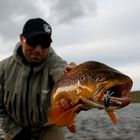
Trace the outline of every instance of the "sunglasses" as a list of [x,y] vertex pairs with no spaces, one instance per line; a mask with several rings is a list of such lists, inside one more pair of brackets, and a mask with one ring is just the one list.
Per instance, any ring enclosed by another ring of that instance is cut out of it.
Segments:
[[46,49],[44,48],[49,48],[52,41],[50,40],[52,39],[48,39],[41,37],[31,37],[33,38],[26,39],[25,42],[30,46],[34,48],[38,45],[39,45],[43,48]]

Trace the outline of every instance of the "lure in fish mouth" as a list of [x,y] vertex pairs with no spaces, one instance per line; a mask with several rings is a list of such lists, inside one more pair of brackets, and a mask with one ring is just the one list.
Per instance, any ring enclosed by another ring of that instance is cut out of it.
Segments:
[[[117,81],[113,82],[112,83],[111,87],[107,88],[104,89],[104,91],[102,86],[102,92],[98,91],[97,94],[93,94],[92,97],[91,99],[90,97],[90,101],[92,101],[91,106],[95,106],[100,109],[104,109],[113,110],[121,108],[127,106],[130,102],[130,98],[128,98],[128,97],[130,90],[130,89],[132,85],[132,81],[130,80],[122,82]],[[110,82],[111,84],[111,81]],[[113,84],[114,83],[116,84]]]
[[[56,83],[53,89],[51,99],[51,106],[48,111],[48,124],[54,124],[61,127],[66,126],[71,132],[75,132],[74,120],[76,116],[80,111],[84,110],[88,110],[94,108],[103,109],[105,110],[112,121],[113,124],[115,124],[117,120],[114,113],[112,112],[115,110],[126,106],[130,103],[129,94],[132,87],[132,82],[131,78],[115,69],[108,66],[102,63],[94,61],[89,61],[79,65],[74,68],[69,72],[61,76]],[[56,105],[56,102],[58,102],[63,98],[67,99],[73,102],[73,105],[68,109],[61,108],[61,107]]]
[[111,108],[113,110],[121,108],[129,104],[130,103],[130,99],[127,97],[129,92],[130,91],[127,91],[125,86],[129,86],[126,84],[127,85],[123,84],[121,85],[117,85],[119,86],[112,87],[106,91],[105,92],[103,97],[104,105],[105,108]]

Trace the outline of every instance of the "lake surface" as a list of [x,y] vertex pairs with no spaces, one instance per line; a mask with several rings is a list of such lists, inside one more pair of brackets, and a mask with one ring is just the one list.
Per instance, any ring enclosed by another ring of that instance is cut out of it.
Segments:
[[79,113],[75,121],[77,131],[74,133],[69,132],[69,130],[65,128],[64,131],[65,129],[66,140],[140,140],[140,105],[139,103],[135,104],[137,103],[129,105],[126,107],[115,111],[116,116],[118,120],[117,124],[115,125],[113,125],[106,112],[102,110],[93,109],[89,111],[84,111]]
[[[116,116],[118,120],[117,124],[115,125],[113,125],[106,112],[102,110],[92,109],[92,110],[80,112],[76,118],[75,121],[77,131],[74,133],[68,132],[70,131],[66,128],[64,128],[66,139],[67,140],[140,140],[140,105],[139,103],[135,104],[137,103],[129,105],[128,106],[122,109],[115,111]],[[3,134],[2,130],[0,130],[0,140],[2,140]]]

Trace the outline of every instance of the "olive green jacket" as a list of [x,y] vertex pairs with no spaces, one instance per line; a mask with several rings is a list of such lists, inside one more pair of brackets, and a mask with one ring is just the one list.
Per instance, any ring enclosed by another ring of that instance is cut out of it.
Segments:
[[57,55],[56,54],[52,48],[50,46],[49,51],[46,59],[38,66],[33,67],[27,63],[24,62],[19,52],[20,52],[21,48],[20,44],[17,44],[16,48],[13,55],[0,62],[0,117],[2,117],[3,121],[2,126],[3,130],[7,133],[12,137],[14,137],[20,130],[21,132],[22,127],[42,127],[47,121],[47,112],[48,108],[50,105],[50,94],[52,89],[53,83],[54,82],[58,79],[63,72],[64,67],[67,63]]

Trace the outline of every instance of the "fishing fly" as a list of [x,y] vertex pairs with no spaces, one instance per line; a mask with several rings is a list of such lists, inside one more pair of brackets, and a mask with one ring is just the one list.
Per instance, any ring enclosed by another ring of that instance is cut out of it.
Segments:
[[114,92],[110,90],[107,90],[104,96],[104,104],[106,108],[108,108],[110,104],[110,97],[113,93],[114,95]]

